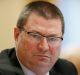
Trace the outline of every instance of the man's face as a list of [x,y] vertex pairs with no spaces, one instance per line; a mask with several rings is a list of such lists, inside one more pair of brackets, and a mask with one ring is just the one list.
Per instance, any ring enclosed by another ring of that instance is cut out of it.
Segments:
[[[46,72],[50,70],[57,60],[59,56],[60,52],[60,47],[61,41],[58,43],[52,43],[48,42],[46,38],[44,37],[40,40],[38,40],[40,41],[36,40],[36,38],[40,38],[35,35],[33,35],[34,37],[33,39],[30,35],[29,36],[27,32],[23,31],[19,32],[21,31],[17,28],[15,28],[14,31],[14,35],[16,43],[16,47],[17,51],[16,49],[17,56],[20,62],[26,67],[30,69],[35,72],[42,71],[42,72]],[[27,22],[25,26],[24,24],[24,28],[29,32],[32,32],[38,35],[40,35],[40,34],[44,36],[50,37],[62,37],[62,29],[61,20],[57,18],[58,19],[45,19],[45,18],[34,13],[32,13],[29,17],[28,21]],[[35,41],[34,39],[35,38]]]

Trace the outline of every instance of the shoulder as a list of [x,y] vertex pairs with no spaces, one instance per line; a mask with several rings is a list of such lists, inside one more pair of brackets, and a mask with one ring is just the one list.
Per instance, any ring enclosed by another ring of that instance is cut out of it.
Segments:
[[8,67],[9,69],[8,64],[10,64],[10,59],[9,55],[12,50],[13,49],[4,49],[6,50],[2,50],[0,53],[0,75],[6,75],[8,72]]
[[10,48],[12,49],[7,49],[3,50],[0,54],[0,75],[24,75],[24,74],[17,59],[16,54],[15,48]]
[[62,73],[62,75],[64,74],[65,75],[78,75],[77,71],[73,63],[70,62],[64,59],[59,59],[56,63],[54,67],[54,70],[57,72]]
[[[0,54],[0,69],[6,68],[6,65],[11,65],[13,63],[11,61],[12,57],[12,53],[13,53],[15,49],[13,48],[9,49],[6,49],[1,51]],[[3,66],[4,66],[4,67],[3,68]]]
[[8,58],[12,55],[13,52],[15,52],[15,48],[9,48],[11,49],[6,49],[1,51],[0,54],[0,60],[2,60]]

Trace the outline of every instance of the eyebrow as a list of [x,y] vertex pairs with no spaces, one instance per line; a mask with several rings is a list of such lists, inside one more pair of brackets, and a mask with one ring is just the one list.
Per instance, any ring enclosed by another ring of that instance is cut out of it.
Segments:
[[44,35],[41,33],[37,31],[34,30],[30,32],[35,33],[45,37],[57,37],[57,35],[55,34]]

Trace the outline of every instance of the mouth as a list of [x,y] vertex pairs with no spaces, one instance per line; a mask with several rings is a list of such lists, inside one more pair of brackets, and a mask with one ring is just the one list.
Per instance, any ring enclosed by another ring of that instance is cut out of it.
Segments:
[[35,55],[34,55],[36,60],[38,61],[36,62],[42,63],[46,63],[46,64],[51,62],[51,56],[48,54],[37,54]]
[[46,55],[36,55],[42,57],[50,58],[50,56]]
[[44,59],[48,59],[52,58],[48,55],[39,54],[35,56],[39,57],[37,58]]
[[37,58],[39,61],[47,63],[50,62],[51,58],[50,56],[46,55],[45,55],[39,54],[41,55],[37,55]]

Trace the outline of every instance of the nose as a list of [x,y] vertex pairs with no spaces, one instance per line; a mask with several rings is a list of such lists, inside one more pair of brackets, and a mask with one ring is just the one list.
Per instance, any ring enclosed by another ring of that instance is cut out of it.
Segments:
[[38,46],[39,50],[44,51],[45,51],[49,50],[49,45],[46,38],[44,38],[39,42]]

